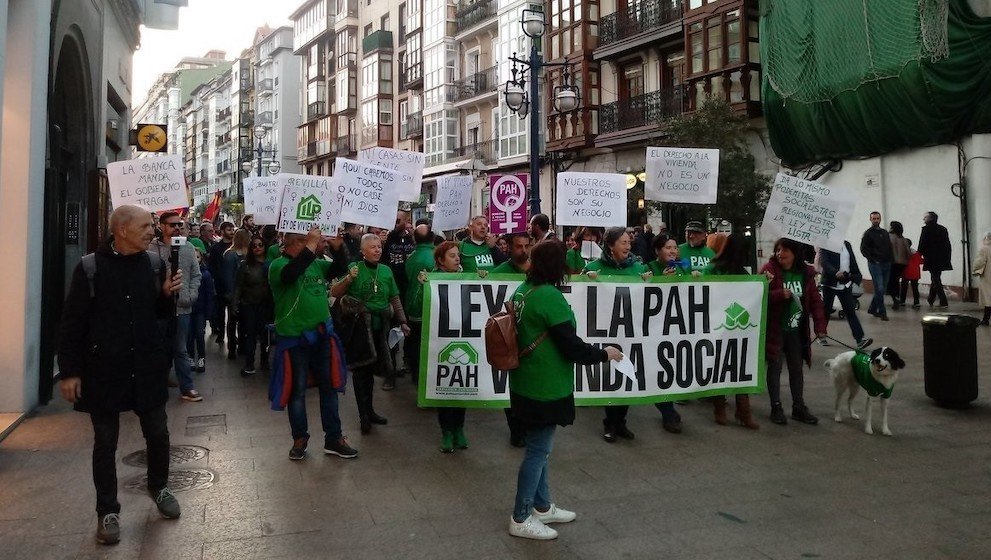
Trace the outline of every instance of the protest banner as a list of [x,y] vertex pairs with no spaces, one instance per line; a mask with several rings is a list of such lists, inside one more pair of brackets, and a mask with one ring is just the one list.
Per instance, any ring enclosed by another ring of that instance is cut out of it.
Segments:
[[176,154],[107,163],[107,175],[110,187],[111,201],[114,208],[129,204],[143,207],[152,212],[188,208],[190,204],[184,174],[184,164],[181,156]]
[[255,225],[274,225],[278,223],[281,204],[282,189],[279,184],[276,175],[266,177],[247,177],[243,179],[243,185],[245,212],[254,216]]
[[332,178],[328,177],[283,173],[275,176],[277,187],[282,192],[277,230],[280,232],[306,234],[312,227],[317,226],[327,235],[335,235],[340,224],[341,202],[342,198],[337,189],[332,187]]
[[338,158],[335,163],[334,177],[338,184],[339,191],[343,196],[341,211],[341,221],[382,228],[390,230],[394,227],[399,203],[398,193],[399,173],[390,169],[356,162],[352,160]]
[[645,199],[658,201],[703,204],[715,204],[717,200],[717,192],[719,157],[719,149],[678,148],[674,147],[648,147],[646,153],[646,164]]
[[761,228],[771,238],[784,237],[837,252],[842,250],[844,237],[849,225],[856,202],[854,192],[845,189],[778,173],[765,212]]
[[357,162],[375,165],[396,171],[399,175],[399,181],[397,185],[398,193],[398,200],[403,201],[416,202],[420,200],[423,173],[425,162],[425,157],[423,153],[380,147],[372,147],[359,152]]
[[490,196],[488,215],[490,232],[496,235],[526,231],[528,227],[528,209],[526,204],[529,181],[529,174],[489,174]]
[[627,199],[626,174],[605,173],[563,172],[557,175],[556,221],[558,225],[571,226],[616,227],[625,227],[627,219]]
[[[719,395],[762,392],[765,387],[764,345],[766,328],[767,280],[762,276],[710,276],[699,279],[653,278],[648,281],[617,283],[576,278],[562,290],[575,313],[578,336],[590,344],[617,346],[633,363],[633,373],[623,374],[611,363],[575,366],[575,403],[581,406],[641,404]],[[512,275],[489,275],[484,281],[473,274],[430,274],[425,285],[418,406],[508,407],[508,372],[491,369],[485,356],[484,327],[487,318],[502,308],[521,282]]]
[[465,175],[440,176],[437,180],[437,191],[435,201],[432,228],[434,232],[440,232],[462,228],[467,224],[470,217],[470,206],[472,195],[472,177]]

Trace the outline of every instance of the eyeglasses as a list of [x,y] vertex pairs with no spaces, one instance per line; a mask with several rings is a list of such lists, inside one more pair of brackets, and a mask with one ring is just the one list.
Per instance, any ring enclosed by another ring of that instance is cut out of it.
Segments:
[[164,225],[178,228],[183,226],[185,222],[179,221],[178,222],[174,222],[166,223]]

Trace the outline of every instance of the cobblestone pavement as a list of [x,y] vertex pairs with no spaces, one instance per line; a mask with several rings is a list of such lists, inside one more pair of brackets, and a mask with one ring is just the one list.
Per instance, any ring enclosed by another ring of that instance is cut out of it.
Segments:
[[[211,342],[207,371],[195,380],[206,400],[191,404],[174,397],[168,406],[173,445],[196,445],[175,456],[186,483],[210,486],[177,493],[184,512],[178,521],[162,520],[145,494],[122,488],[122,540],[115,548],[95,544],[94,494],[89,463],[92,435],[88,418],[56,400],[25,421],[0,446],[0,556],[7,559],[106,558],[230,559],[315,558],[661,558],[777,559],[822,558],[991,558],[991,471],[990,330],[978,330],[982,395],[970,410],[939,409],[923,392],[921,311],[893,311],[889,323],[863,317],[868,334],[899,351],[908,363],[889,408],[893,438],[864,435],[861,423],[831,421],[832,390],[820,363],[843,349],[814,346],[814,367],[806,373],[806,401],[822,420],[819,426],[769,424],[767,396],[753,399],[761,430],[716,426],[708,403],[694,402],[679,407],[686,425],[683,435],[666,434],[654,407],[634,407],[629,418],[635,441],[609,444],[600,439],[601,409],[580,409],[576,425],[558,431],[551,460],[551,490],[556,502],[579,513],[578,521],[559,527],[560,539],[549,542],[524,541],[507,535],[521,450],[510,447],[502,412],[469,410],[466,427],[472,448],[449,455],[440,454],[436,413],[415,407],[415,392],[407,377],[394,392],[376,391],[376,406],[390,424],[361,437],[352,392],[343,396],[341,414],[350,442],[361,451],[358,460],[343,460],[313,452],[301,463],[286,459],[291,442],[286,415],[267,409],[265,372],[244,380]],[[124,457],[144,448],[135,416],[123,416],[117,473],[123,487],[143,473]],[[849,340],[847,324],[833,322],[832,336]],[[311,427],[320,426],[314,393],[309,400]],[[973,304],[956,304],[952,311],[978,313]]]

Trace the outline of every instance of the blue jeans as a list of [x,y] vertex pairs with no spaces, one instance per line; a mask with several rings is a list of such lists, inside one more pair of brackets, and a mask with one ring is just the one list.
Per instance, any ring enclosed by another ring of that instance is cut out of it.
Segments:
[[292,394],[287,409],[293,438],[309,438],[305,400],[308,378],[311,371],[318,383],[322,427],[325,434],[325,443],[338,440],[342,436],[338,407],[338,393],[331,387],[329,377],[330,343],[329,339],[322,339],[311,345],[297,345],[288,351],[292,370],[293,380]]
[[873,297],[867,312],[882,316],[886,315],[885,301],[884,300],[889,280],[891,268],[891,263],[881,263],[868,261],[868,267],[873,283]]
[[519,469],[517,490],[513,515],[514,521],[523,522],[530,514],[533,507],[544,510],[550,506],[551,502],[548,484],[548,459],[552,449],[553,437],[556,428],[555,424],[536,427],[528,426],[526,432],[526,449],[524,458]]
[[824,308],[827,314],[827,317],[831,317],[834,298],[838,298],[855,341],[859,343],[863,339],[865,334],[856,312],[854,299],[851,288],[838,289],[834,289],[825,285],[822,290],[823,296]]
[[191,365],[187,348],[187,340],[190,329],[190,314],[179,314],[176,318],[176,328],[173,357],[173,366],[179,385],[181,391],[186,392],[194,389],[191,373]]
[[195,312],[190,314],[190,326],[187,341],[187,353],[192,358],[205,358],[205,338],[206,316],[204,313],[199,313]]

